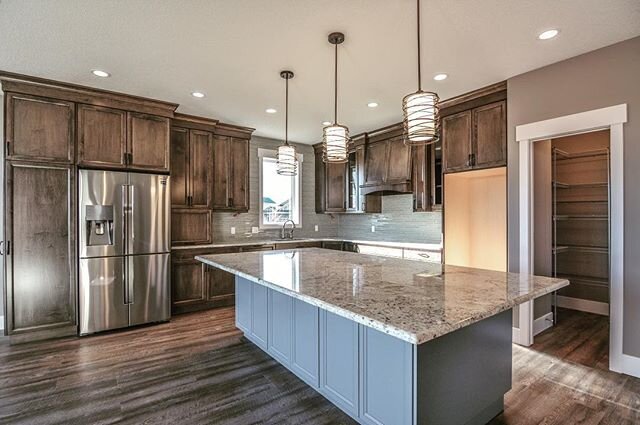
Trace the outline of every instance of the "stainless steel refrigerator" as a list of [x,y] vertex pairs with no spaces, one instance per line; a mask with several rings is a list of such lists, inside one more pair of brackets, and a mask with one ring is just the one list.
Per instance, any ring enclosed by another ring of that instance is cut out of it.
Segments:
[[79,170],[79,295],[80,335],[146,323],[164,321],[170,319],[170,209],[169,176],[148,174],[91,170]]

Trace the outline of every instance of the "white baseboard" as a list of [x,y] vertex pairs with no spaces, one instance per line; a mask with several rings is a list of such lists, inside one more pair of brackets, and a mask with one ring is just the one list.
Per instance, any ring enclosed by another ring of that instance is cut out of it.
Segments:
[[0,315],[0,331],[3,331],[4,329],[4,315]]
[[609,315],[609,304],[607,303],[581,299],[557,295],[558,306],[565,308],[607,316]]
[[553,327],[553,314],[554,313],[550,312],[534,320],[533,325],[533,335],[535,336],[549,328]]
[[621,359],[621,367],[619,372],[632,376],[640,378],[640,357],[636,357],[625,354],[622,354]]
[[515,327],[512,327],[512,342],[518,344],[520,344],[520,329]]

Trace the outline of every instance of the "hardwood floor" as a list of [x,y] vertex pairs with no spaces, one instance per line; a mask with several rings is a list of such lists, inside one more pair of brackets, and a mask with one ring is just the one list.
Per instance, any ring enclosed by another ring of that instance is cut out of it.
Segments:
[[[0,341],[0,423],[51,424],[119,423],[312,424],[350,424],[354,422],[330,403],[244,338],[234,326],[232,307],[174,317],[170,323],[82,338],[74,338],[12,346]],[[564,310],[558,326],[536,337],[536,344],[529,348],[514,346],[514,365],[513,388],[505,397],[505,412],[493,420],[491,424],[640,424],[640,380],[607,371],[608,318]]]

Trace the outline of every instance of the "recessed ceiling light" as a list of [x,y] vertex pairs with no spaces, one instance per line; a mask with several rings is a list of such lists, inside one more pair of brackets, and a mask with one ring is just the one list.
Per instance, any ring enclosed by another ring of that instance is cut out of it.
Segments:
[[448,74],[444,73],[439,73],[434,76],[433,79],[437,81],[441,81],[446,79],[448,78]]
[[277,113],[277,110],[273,108],[267,108],[265,111],[266,113],[273,114]]
[[322,124],[324,126],[328,126],[332,124],[332,122],[328,121],[323,121]]
[[102,70],[94,69],[96,70],[92,70],[92,74],[99,77],[105,78],[110,76],[111,75],[107,72]]
[[378,105],[379,104],[375,102],[371,102],[366,105],[370,108],[376,108]]
[[557,36],[559,32],[559,30],[555,29],[551,29],[541,33],[538,35],[538,39],[542,40],[546,40],[551,39]]
[[205,96],[205,94],[201,92],[193,92],[190,94],[194,97],[199,98],[204,98]]

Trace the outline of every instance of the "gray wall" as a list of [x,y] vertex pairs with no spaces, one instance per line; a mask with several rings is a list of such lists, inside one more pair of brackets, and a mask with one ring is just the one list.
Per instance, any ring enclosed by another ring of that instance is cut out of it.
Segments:
[[[296,145],[299,153],[303,153],[302,176],[302,229],[296,229],[296,237],[324,237],[386,241],[439,243],[441,239],[441,213],[412,213],[412,194],[383,197],[382,214],[315,214],[315,176],[313,147],[306,145]],[[262,230],[257,234],[251,234],[251,228],[259,225],[259,178],[258,148],[275,149],[283,142],[260,137],[253,137],[250,146],[250,212],[235,215],[231,213],[213,213],[213,235],[215,241],[240,241],[268,239],[279,236],[279,230]],[[230,235],[230,229],[233,225],[236,229],[236,235]],[[371,232],[371,225],[375,225],[377,232]],[[313,229],[316,224],[320,227],[318,233]]]
[[624,212],[625,218],[624,325],[623,350],[625,354],[640,357],[640,261],[640,193],[636,184],[640,179],[640,37],[629,40],[514,77],[508,80],[508,170],[509,266],[511,271],[517,271],[519,262],[518,159],[518,146],[515,140],[515,127],[519,125],[623,103],[628,104],[628,121],[624,126],[625,149],[624,156],[625,203]]
[[[339,236],[344,239],[367,240],[399,242],[441,243],[442,223],[442,215],[441,211],[413,213],[413,194],[404,194],[403,195],[383,196],[382,201],[382,214],[359,214],[355,215],[343,214],[339,216]],[[375,226],[375,232],[371,232],[371,225]]]
[[[279,230],[262,230],[257,234],[252,234],[250,229],[254,226],[259,226],[259,171],[258,152],[259,148],[275,150],[282,142],[276,140],[253,136],[250,145],[250,208],[248,213],[235,214],[222,212],[213,214],[213,235],[214,241],[246,241],[252,239],[265,239],[279,237]],[[313,148],[308,145],[296,145],[299,154],[303,154],[303,161],[301,169],[302,183],[302,228],[295,231],[296,237],[302,236],[307,237],[338,237],[339,218],[315,213],[315,186],[314,153]],[[230,229],[233,225],[236,229],[236,235],[230,235]],[[314,231],[314,225],[319,225],[319,232]]]

